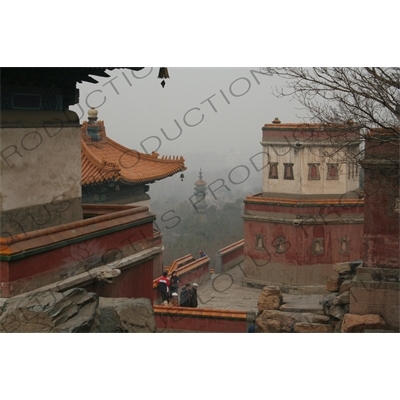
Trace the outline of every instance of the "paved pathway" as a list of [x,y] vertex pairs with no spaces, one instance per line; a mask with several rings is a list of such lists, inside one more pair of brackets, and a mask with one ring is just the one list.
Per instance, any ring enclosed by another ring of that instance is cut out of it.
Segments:
[[[257,312],[257,302],[262,289],[241,286],[241,281],[243,277],[243,273],[239,265],[226,272],[225,274],[213,274],[211,280],[200,285],[198,289],[198,308],[209,308],[230,310],[251,311]],[[293,311],[314,312],[322,308],[319,302],[324,295],[295,295],[283,294],[284,308],[288,311]]]

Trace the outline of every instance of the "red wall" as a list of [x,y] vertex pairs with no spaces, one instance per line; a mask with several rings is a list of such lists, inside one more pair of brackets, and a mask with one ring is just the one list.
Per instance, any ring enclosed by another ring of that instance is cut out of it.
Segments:
[[100,297],[131,298],[138,298],[142,297],[152,299],[153,294],[152,281],[153,262],[150,260],[146,262],[128,269],[123,270],[119,276],[115,278],[113,283],[109,284],[101,282],[95,282],[88,286],[84,287],[88,292],[96,292]]
[[[246,318],[230,318],[195,315],[182,315],[179,310],[186,310],[180,307],[176,308],[171,307],[162,314],[155,311],[155,316],[157,331],[161,332],[176,331],[184,331],[216,333],[247,333],[247,323]],[[214,310],[207,310],[203,309],[206,313],[210,313]],[[202,309],[196,309],[196,312],[201,313]]]
[[[2,297],[8,297],[44,286],[108,263],[118,265],[118,261],[127,256],[148,248],[156,246],[162,242],[160,236],[153,240],[153,230],[152,221],[144,224],[118,231],[109,233],[89,239],[83,240],[77,243],[67,244],[61,247],[6,262],[1,262],[1,281],[3,285],[1,292]],[[128,270],[122,275],[127,277],[133,286],[129,289],[124,286],[128,285],[123,282],[123,292],[129,294],[135,288],[135,293],[146,293],[145,297],[152,298],[153,265],[144,264],[148,267],[137,268],[138,282],[130,276],[136,272]],[[146,290],[142,289],[142,280],[146,281]],[[116,256],[115,261],[109,258],[112,255]],[[113,289],[109,288],[103,290],[106,292]]]
[[[299,265],[330,264],[360,259],[362,255],[362,246],[363,224],[345,224],[339,225],[335,224],[301,225],[296,227],[292,224],[275,223],[263,221],[254,221],[244,220],[245,252],[246,257],[251,257],[257,260],[262,260],[280,263],[287,263]],[[324,254],[312,254],[312,248],[313,238],[324,238]],[[339,252],[339,238],[349,238],[350,250],[349,254],[343,254]],[[283,253],[276,253],[276,239],[281,236],[284,236],[286,240],[286,251]],[[265,248],[261,250],[256,249],[256,235],[264,235],[264,240]],[[360,214],[361,207],[356,207],[356,214]],[[264,210],[270,212],[270,207],[265,205]],[[280,207],[280,212],[284,212],[285,207]],[[258,210],[263,209],[259,205]],[[307,208],[307,214],[311,213]],[[305,213],[303,210],[298,213]]]

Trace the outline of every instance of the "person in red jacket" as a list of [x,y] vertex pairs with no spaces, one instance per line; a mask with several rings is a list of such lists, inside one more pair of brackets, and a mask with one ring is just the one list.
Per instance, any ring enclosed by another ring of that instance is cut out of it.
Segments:
[[169,293],[170,281],[168,277],[167,276],[167,272],[164,272],[162,277],[159,278],[157,282],[158,291],[161,293],[162,298],[162,302],[169,299]]

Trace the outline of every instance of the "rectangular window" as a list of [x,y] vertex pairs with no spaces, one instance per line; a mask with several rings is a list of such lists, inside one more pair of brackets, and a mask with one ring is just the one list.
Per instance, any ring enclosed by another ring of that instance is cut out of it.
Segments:
[[320,180],[319,163],[310,163],[308,164],[309,168],[308,175],[308,180]]
[[339,241],[339,254],[349,254],[350,250],[350,242],[348,238],[340,238]]
[[293,169],[293,163],[284,163],[284,179],[287,180],[294,180]]
[[314,238],[312,244],[312,254],[324,254],[324,250],[323,245],[324,239],[322,238]]
[[327,180],[337,180],[339,179],[338,170],[338,164],[336,163],[328,163],[327,166]]
[[269,179],[278,179],[278,163],[276,162],[272,162],[274,163],[268,163],[270,164],[269,175]]
[[255,248],[258,250],[263,250],[264,246],[264,235],[258,235],[257,233],[256,238]]

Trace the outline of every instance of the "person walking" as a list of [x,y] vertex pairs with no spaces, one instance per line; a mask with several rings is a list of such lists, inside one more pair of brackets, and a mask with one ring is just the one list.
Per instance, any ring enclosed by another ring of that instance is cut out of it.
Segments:
[[191,301],[191,296],[190,283],[186,283],[184,288],[182,290],[180,296],[180,306],[183,307],[190,307]]
[[179,287],[179,281],[180,281],[176,271],[172,272],[172,275],[170,279],[170,291],[171,293],[175,292],[178,293]]
[[167,276],[167,272],[164,272],[162,277],[159,278],[157,282],[157,286],[158,290],[160,292],[162,299],[163,304],[165,302],[163,301],[168,301],[169,297],[169,293],[170,281],[168,277]]
[[198,285],[197,283],[193,283],[191,292],[190,307],[197,308],[198,304],[197,295],[197,291]]

